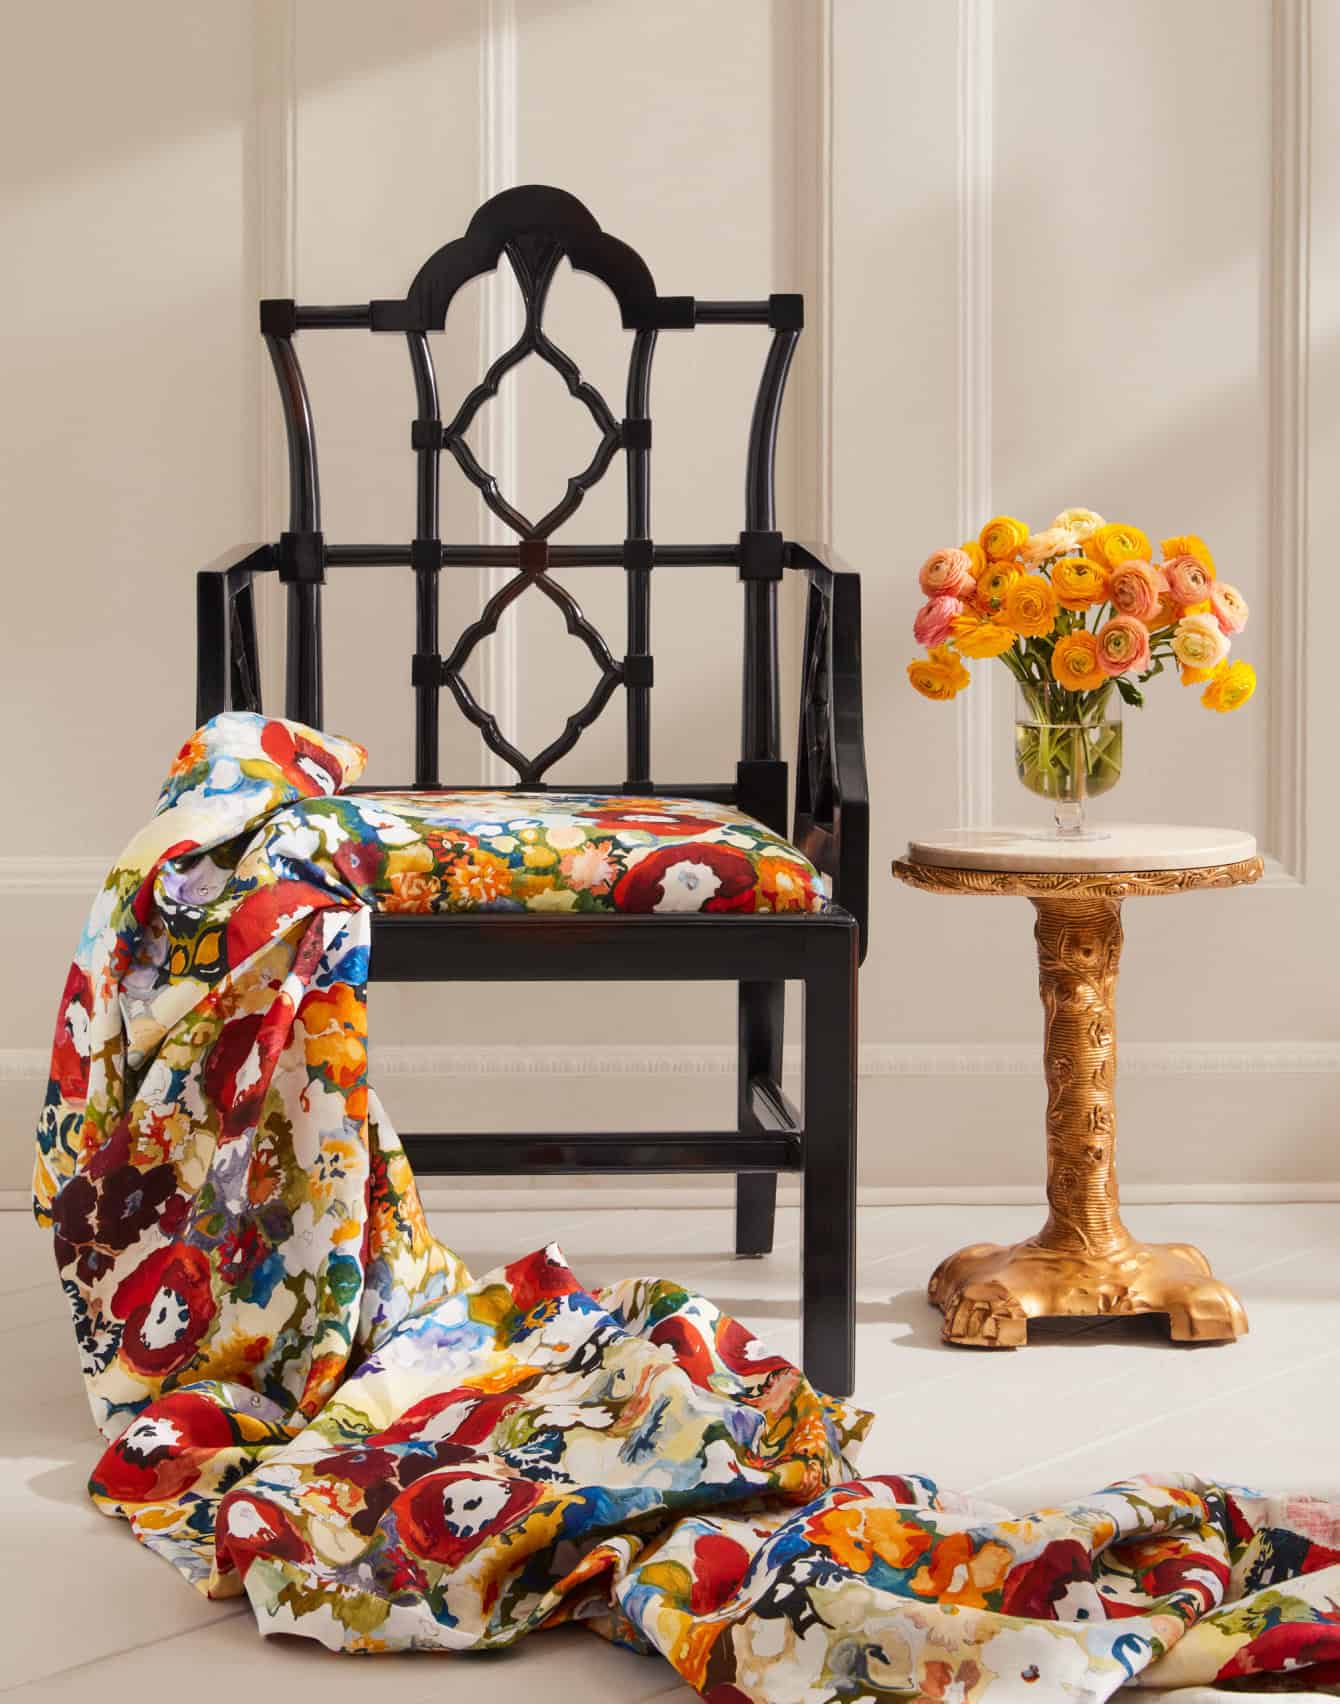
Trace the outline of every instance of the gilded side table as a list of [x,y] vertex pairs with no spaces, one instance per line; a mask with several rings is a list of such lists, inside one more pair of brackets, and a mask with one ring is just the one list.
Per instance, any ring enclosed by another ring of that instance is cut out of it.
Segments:
[[1248,1330],[1245,1313],[1236,1295],[1212,1275],[1206,1256],[1188,1244],[1147,1244],[1134,1240],[1120,1217],[1115,1159],[1115,994],[1122,940],[1121,905],[1125,898],[1179,894],[1256,882],[1263,870],[1252,836],[1231,831],[1160,826],[1113,827],[1104,837],[1072,842],[1008,831],[963,831],[909,843],[907,858],[893,861],[893,874],[921,889],[940,894],[1023,896],[1033,902],[1044,1030],[1048,1218],[1040,1233],[1012,1246],[973,1243],[942,1260],[929,1282],[929,1300],[944,1312],[944,1341],[993,1349],[1024,1346],[1030,1317],[1166,1313],[1173,1340],[1202,1342],[1235,1338]]

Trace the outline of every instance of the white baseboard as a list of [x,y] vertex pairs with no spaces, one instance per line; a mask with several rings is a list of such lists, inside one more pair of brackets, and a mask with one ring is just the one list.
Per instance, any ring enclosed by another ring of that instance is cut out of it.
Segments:
[[[465,1213],[538,1211],[570,1213],[596,1211],[729,1209],[733,1204],[733,1185],[710,1184],[648,1188],[613,1180],[605,1187],[594,1179],[581,1186],[530,1179],[457,1187],[437,1178],[420,1185],[421,1200],[429,1210]],[[1127,1206],[1207,1204],[1244,1207],[1263,1204],[1340,1203],[1340,1182],[1273,1184],[1258,1181],[1227,1184],[1189,1182],[1181,1185],[1133,1185],[1121,1189],[1122,1203]],[[862,1186],[857,1193],[858,1208],[1045,1206],[1042,1187],[987,1185],[975,1186],[916,1187]],[[25,1189],[0,1189],[0,1212],[31,1210],[31,1197]],[[795,1208],[799,1205],[799,1187],[783,1183],[778,1189],[778,1206]]]
[[[410,1044],[374,1044],[371,1053],[373,1078],[599,1077],[726,1077],[736,1073],[736,1049],[720,1045],[653,1047],[634,1045],[554,1046]],[[1121,1076],[1288,1075],[1340,1075],[1340,1042],[1282,1041],[1258,1042],[1125,1042],[1120,1047]],[[1041,1076],[1041,1061],[1036,1043],[960,1044],[874,1042],[861,1045],[859,1070],[862,1078],[996,1076]],[[0,1081],[40,1083],[46,1080],[49,1056],[44,1049],[0,1049]],[[788,1074],[799,1074],[799,1052],[788,1048],[785,1067]]]
[[[1340,1071],[1340,1042],[1128,1043],[1121,1052],[1123,1197],[1130,1202],[1245,1202],[1340,1200],[1340,1151],[1335,1147],[1335,1077]],[[389,1045],[372,1048],[371,1076],[400,1130],[653,1129],[676,1123],[682,1128],[727,1128],[733,1119],[736,1060],[733,1047]],[[1040,1126],[1045,1093],[1035,1044],[889,1044],[874,1042],[861,1048],[861,1201],[867,1205],[1040,1203],[1043,1160]],[[532,1203],[565,1212],[585,1205],[695,1207],[730,1201],[728,1181],[633,1177],[583,1180],[522,1178],[429,1180],[428,1200],[470,1211]],[[31,1163],[28,1142],[48,1070],[45,1049],[0,1049],[0,1121],[12,1139],[0,1153],[0,1189],[23,1201]],[[796,1094],[795,1057],[788,1056],[788,1090]]]
[[101,889],[115,857],[74,857],[44,856],[40,858],[0,857],[0,896],[43,894],[78,894],[90,902]]

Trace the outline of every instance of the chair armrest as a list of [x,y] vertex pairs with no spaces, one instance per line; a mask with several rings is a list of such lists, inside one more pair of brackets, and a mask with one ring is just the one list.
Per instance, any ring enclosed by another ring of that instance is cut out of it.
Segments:
[[196,574],[196,718],[198,726],[226,710],[262,711],[262,700],[252,584],[252,573],[275,569],[274,547],[269,545],[239,546]]
[[797,753],[794,842],[832,880],[835,899],[858,920],[862,961],[867,948],[869,876],[869,802],[863,730],[860,579],[824,546],[787,542],[785,566],[806,575],[808,582]]

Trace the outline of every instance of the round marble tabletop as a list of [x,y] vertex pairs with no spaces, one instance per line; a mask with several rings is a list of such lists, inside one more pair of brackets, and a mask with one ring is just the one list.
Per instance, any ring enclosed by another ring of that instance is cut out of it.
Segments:
[[1023,829],[957,830],[908,842],[907,862],[943,868],[1011,872],[1095,874],[1199,869],[1244,863],[1256,857],[1256,840],[1251,834],[1229,829],[1156,824],[1106,824],[1091,838],[1069,840]]

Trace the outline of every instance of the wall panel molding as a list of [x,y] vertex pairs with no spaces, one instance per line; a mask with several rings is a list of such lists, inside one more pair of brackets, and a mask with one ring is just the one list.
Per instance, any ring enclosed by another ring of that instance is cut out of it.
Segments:
[[[958,515],[960,539],[972,538],[992,511],[992,248],[994,0],[958,0],[957,110],[958,142]],[[972,687],[956,703],[959,826],[985,826],[993,822],[993,741],[992,688],[995,669],[975,664]]]
[[[782,528],[829,545],[834,544],[834,321],[836,284],[834,262],[834,17],[832,0],[805,0],[793,16],[781,15],[773,28],[794,28],[793,85],[785,110],[795,126],[793,181],[797,260],[805,299],[806,328],[798,347],[793,381],[794,397],[787,410],[795,445],[794,514],[782,513]],[[803,620],[805,597],[802,584],[790,588],[797,620]]]
[[[256,297],[297,297],[297,0],[256,0],[253,8],[255,85],[251,187],[247,208]],[[288,524],[287,450],[272,370],[254,320],[246,328],[257,374],[256,395],[257,497],[255,538],[275,538]],[[276,576],[261,576],[256,589],[258,636],[266,708],[281,709],[285,651],[285,598]]]
[[1306,880],[1307,791],[1306,787],[1308,530],[1307,523],[1309,448],[1308,407],[1311,148],[1311,0],[1273,0],[1271,11],[1270,102],[1270,184],[1263,278],[1266,502],[1264,553],[1272,585],[1270,652],[1268,765],[1265,843],[1272,862],[1272,885],[1292,885]]
[[[518,182],[518,87],[519,35],[516,0],[479,0],[479,203]],[[518,740],[519,683],[516,622],[508,618],[479,653],[480,696],[510,740]],[[502,262],[484,281],[480,322],[480,372],[521,334],[521,298],[509,268]],[[496,473],[502,491],[515,493],[518,487],[518,423],[513,400],[501,395],[481,416],[483,463]],[[480,741],[482,783],[488,787],[515,782],[514,771]],[[482,542],[500,545],[514,541],[511,531],[482,504]],[[509,569],[485,569],[479,574],[481,607],[511,575]]]

